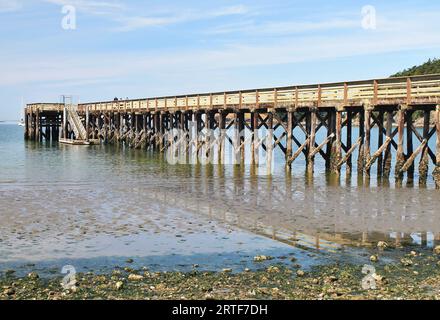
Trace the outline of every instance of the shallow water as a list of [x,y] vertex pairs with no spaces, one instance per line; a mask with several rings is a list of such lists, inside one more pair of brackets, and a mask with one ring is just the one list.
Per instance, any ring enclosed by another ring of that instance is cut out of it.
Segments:
[[405,183],[400,187],[378,181],[373,174],[368,184],[354,174],[348,180],[343,173],[339,178],[326,174],[323,161],[318,158],[314,177],[306,176],[304,158],[295,163],[291,174],[285,174],[281,152],[275,154],[275,168],[273,177],[255,175],[250,167],[207,165],[169,165],[160,154],[112,146],[97,146],[87,147],[52,144],[39,144],[23,141],[23,129],[15,125],[1,124],[0,129],[0,269],[15,268],[58,272],[64,264],[71,264],[83,270],[104,270],[126,265],[127,258],[134,258],[134,266],[144,266],[159,270],[191,270],[195,264],[206,270],[257,268],[263,265],[253,263],[253,257],[262,254],[274,256],[279,263],[289,263],[292,256],[305,268],[328,261],[364,259],[364,251],[353,247],[369,246],[379,240],[413,243],[429,246],[435,245],[440,233],[439,191],[434,189],[431,182],[424,188]]

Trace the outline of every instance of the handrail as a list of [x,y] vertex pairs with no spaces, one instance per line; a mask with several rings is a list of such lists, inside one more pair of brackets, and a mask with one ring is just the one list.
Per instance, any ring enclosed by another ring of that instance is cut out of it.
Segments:
[[[335,103],[342,105],[361,104],[367,102],[373,105],[384,103],[405,103],[410,104],[414,102],[440,103],[440,74],[425,75],[345,82],[328,83],[313,85],[306,85],[233,91],[148,98],[84,103],[78,105],[79,111],[84,111],[87,105],[90,111],[118,111],[122,110],[134,112],[138,110],[167,110],[172,109],[185,110],[189,108],[202,109],[207,109],[215,107],[222,108],[230,106],[241,108],[251,105],[281,107],[288,105],[296,107],[305,105],[321,107],[335,106]],[[60,104],[41,103],[27,104],[28,108],[36,107],[49,110],[59,109]]]

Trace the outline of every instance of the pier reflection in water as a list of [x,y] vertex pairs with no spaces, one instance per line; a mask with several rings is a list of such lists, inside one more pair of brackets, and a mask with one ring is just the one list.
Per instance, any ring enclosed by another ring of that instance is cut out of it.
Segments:
[[[303,251],[333,252],[346,245],[373,246],[380,240],[404,244],[416,242],[425,246],[432,246],[440,239],[440,218],[438,206],[440,195],[431,184],[421,187],[405,181],[402,185],[375,179],[373,175],[370,180],[356,174],[335,176],[327,173],[323,164],[317,161],[315,174],[311,176],[296,168],[287,175],[283,166],[277,166],[273,176],[258,176],[252,166],[214,165],[169,165],[161,154],[112,146],[81,147],[39,144],[32,142],[23,143],[20,128],[0,126],[0,150],[2,160],[0,176],[0,270],[7,262],[101,258],[96,266],[122,262],[111,257],[144,256],[158,265],[174,270],[179,263],[191,267],[204,254],[207,268],[216,269],[251,260],[255,254],[273,254],[281,256],[293,252],[297,257]],[[153,257],[179,255],[165,267],[165,261]],[[182,256],[192,256],[189,261]]]

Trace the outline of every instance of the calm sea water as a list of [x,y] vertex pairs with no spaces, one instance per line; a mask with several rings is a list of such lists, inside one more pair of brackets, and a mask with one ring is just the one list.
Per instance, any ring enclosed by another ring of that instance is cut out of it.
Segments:
[[413,243],[431,246],[440,238],[439,190],[435,190],[431,181],[423,188],[405,183],[400,187],[376,179],[374,174],[367,185],[355,173],[347,180],[344,171],[339,179],[325,173],[324,162],[317,157],[315,175],[309,178],[305,173],[305,159],[300,159],[294,164],[292,173],[286,175],[283,156],[280,151],[275,152],[274,176],[255,175],[249,166],[168,164],[162,155],[144,151],[112,146],[67,146],[55,144],[40,144],[23,141],[23,128],[16,125],[0,124],[0,271],[13,267],[26,273],[29,269],[57,273],[64,264],[71,264],[82,270],[104,270],[126,265],[127,258],[134,258],[134,265],[160,270],[190,270],[196,265],[206,270],[257,268],[263,265],[253,263],[253,257],[262,254],[274,256],[279,263],[290,263],[288,257],[295,256],[303,267],[338,259],[365,259],[363,251],[354,247],[367,246],[379,240]]

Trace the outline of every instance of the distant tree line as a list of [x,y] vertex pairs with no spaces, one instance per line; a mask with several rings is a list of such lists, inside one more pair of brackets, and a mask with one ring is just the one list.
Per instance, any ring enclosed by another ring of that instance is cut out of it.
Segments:
[[[435,74],[440,74],[440,59],[434,58],[435,59],[430,59],[426,62],[418,66],[414,66],[392,75],[392,77],[402,77],[418,75]],[[413,119],[418,119],[422,117],[424,112],[420,111],[416,111],[413,115]]]
[[420,75],[433,74],[440,73],[440,59],[434,58],[435,59],[430,59],[426,62],[421,65],[412,67],[404,70],[393,75],[391,76],[394,77],[400,77],[409,76]]

